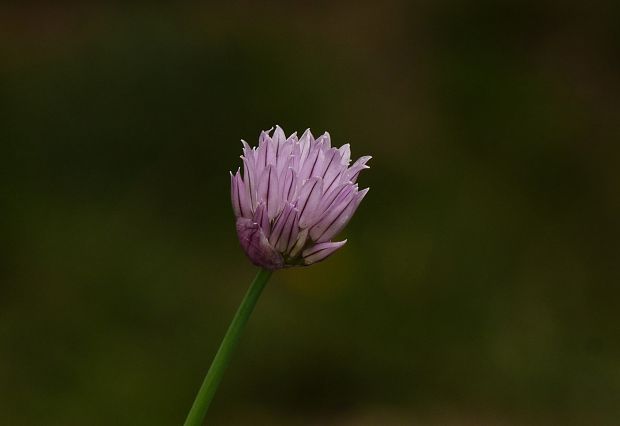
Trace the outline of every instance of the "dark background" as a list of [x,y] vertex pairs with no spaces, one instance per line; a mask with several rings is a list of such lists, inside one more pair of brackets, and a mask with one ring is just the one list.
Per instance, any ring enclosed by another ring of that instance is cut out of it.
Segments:
[[240,166],[241,138],[255,144],[260,130],[279,124],[289,133],[310,127],[317,135],[328,129],[336,145],[351,142],[354,157],[375,156],[359,182],[372,188],[346,232],[348,246],[321,265],[276,273],[261,299],[210,412],[212,425],[610,425],[620,422],[620,189],[620,3],[449,1],[411,3],[390,0],[378,2],[257,2],[73,6],[2,6],[0,18],[0,425],[181,425],[220,340],[255,271],[237,244],[229,198],[229,171]]

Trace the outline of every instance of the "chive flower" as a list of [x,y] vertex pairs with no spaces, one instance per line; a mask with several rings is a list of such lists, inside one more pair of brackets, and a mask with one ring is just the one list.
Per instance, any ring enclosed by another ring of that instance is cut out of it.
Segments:
[[287,138],[281,127],[277,126],[271,135],[271,130],[261,132],[258,147],[252,148],[243,140],[243,176],[240,169],[231,176],[231,195],[238,237],[242,247],[249,259],[260,268],[240,304],[200,387],[183,426],[198,426],[202,424],[243,330],[261,294],[274,270],[287,267],[309,265],[325,259],[345,244],[347,240],[331,241],[346,226],[369,189],[359,190],[356,182],[360,172],[367,167],[370,156],[361,157],[351,165],[349,143],[337,148],[331,147],[330,136],[327,132],[315,139],[308,128],[300,138],[294,133]]
[[251,148],[243,139],[243,175],[239,168],[235,174],[231,173],[231,194],[233,210],[236,217],[236,230],[241,245],[248,258],[256,265],[271,270],[275,270],[287,267],[309,265],[323,260],[343,246],[347,240],[331,241],[350,220],[369,188],[360,191],[356,182],[360,172],[367,167],[370,156],[363,156],[351,165],[350,148],[348,143],[338,148],[332,147],[330,136],[327,132],[315,139],[308,128],[299,139],[295,132],[287,138],[281,127],[277,126],[270,136],[271,130],[261,132],[258,147]]

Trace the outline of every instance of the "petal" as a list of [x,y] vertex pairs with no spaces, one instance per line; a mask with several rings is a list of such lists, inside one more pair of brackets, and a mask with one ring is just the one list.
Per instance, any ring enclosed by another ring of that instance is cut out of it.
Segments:
[[303,180],[311,178],[317,176],[313,173],[320,159],[324,158],[324,154],[320,148],[320,145],[315,145],[311,147],[308,156],[301,167],[298,177]]
[[317,208],[322,196],[322,179],[315,177],[308,180],[301,189],[297,204],[297,207],[300,213],[300,227],[303,228],[314,218]]
[[345,183],[339,185],[331,191],[323,195],[321,202],[318,208],[317,212],[319,216],[323,217],[328,214],[328,210],[332,209],[336,206],[343,202],[350,194],[357,191],[357,186],[353,184],[349,183]]
[[323,213],[320,219],[311,227],[309,235],[312,240],[322,242],[326,241],[330,239],[325,237],[327,231],[332,228],[354,201],[356,193],[353,189],[345,188],[328,208]]
[[299,231],[298,234],[297,239],[293,241],[292,247],[290,246],[289,256],[294,258],[298,256],[298,255],[305,246],[307,241],[308,233],[308,228]]
[[236,209],[235,204],[238,199],[238,204],[240,216],[248,218],[252,218],[252,212],[251,203],[246,187],[239,171],[233,176],[233,181],[235,188],[235,193],[233,196],[233,209]]
[[350,143],[349,145],[348,143],[343,145],[339,148],[339,152],[340,152],[342,156],[341,160],[341,164],[348,166],[350,163],[350,157],[351,153],[350,148]]
[[369,188],[368,188],[356,193],[352,199],[347,204],[344,209],[337,214],[329,224],[326,223],[322,224],[320,228],[314,234],[316,238],[313,238],[314,241],[321,242],[327,241],[339,233],[348,223],[352,217],[362,200],[368,192]]
[[369,156],[363,156],[358,159],[347,171],[345,174],[348,180],[354,183],[356,181],[359,174],[361,170],[370,168],[365,164],[373,157]]
[[301,146],[299,142],[298,142],[293,145],[293,149],[291,155],[291,156],[293,160],[292,165],[293,168],[297,173],[300,169],[301,147]]
[[299,140],[300,152],[299,158],[298,169],[296,170],[300,170],[307,158],[311,147],[315,142],[314,138],[310,130],[311,129],[306,129]]
[[278,174],[279,175],[288,167],[292,166],[293,162],[292,152],[294,145],[294,141],[288,140],[279,146],[279,151],[277,154],[277,158],[276,162]]
[[271,142],[271,138],[267,138],[260,142],[258,147],[256,151],[256,160],[255,165],[256,169],[256,173],[260,176],[267,165],[267,147]]
[[[269,238],[270,244],[274,247],[281,253],[283,253],[287,251],[291,238],[296,239],[297,235],[295,232],[298,228],[297,224],[299,218],[297,210],[292,203],[287,203],[282,212],[279,216],[274,226],[273,231]],[[291,237],[293,233],[295,237]]]
[[293,143],[297,143],[298,141],[297,132],[293,132],[288,138],[286,141],[289,142],[289,141]]
[[278,146],[283,143],[286,139],[285,133],[279,125],[276,125],[274,133],[272,139],[274,143],[274,146]]
[[241,217],[237,219],[236,224],[237,234],[241,245],[248,258],[256,265],[272,270],[279,269],[284,267],[284,259],[269,243],[260,226],[250,219]]
[[270,220],[274,219],[276,215],[280,212],[281,208],[279,201],[280,197],[278,191],[279,188],[277,174],[274,165],[269,165],[264,171],[260,179],[258,190],[258,200],[266,203],[268,215]]
[[324,134],[317,138],[317,142],[321,142],[322,145],[326,148],[330,148],[331,146],[331,140],[329,132],[325,132]]
[[319,262],[327,258],[337,250],[346,244],[347,240],[345,240],[338,242],[328,242],[317,244],[307,249],[301,254],[304,259],[304,263],[308,265]]
[[246,158],[242,158],[244,165],[244,185],[248,200],[250,208],[253,209],[256,207],[257,201],[257,191],[258,185],[256,171],[251,161]]
[[293,202],[296,196],[297,192],[297,179],[295,171],[290,167],[285,170],[281,173],[279,180],[281,189],[280,196],[282,201]]
[[256,164],[256,153],[252,148],[246,153],[244,148],[244,153],[241,157],[243,164],[243,172],[245,177],[249,173],[255,174]]
[[266,166],[271,165],[275,165],[276,163],[276,159],[277,159],[276,155],[278,143],[274,140],[273,139],[271,140],[267,140],[264,145],[265,145],[265,164]]
[[254,156],[255,152],[254,151],[245,140],[241,140],[243,147],[242,149],[244,157],[254,161]]
[[325,163],[322,168],[322,177],[326,188],[325,191],[328,191],[337,178],[345,168],[341,163],[341,153],[336,149],[332,148],[326,153],[325,158]]
[[232,206],[235,216],[237,217],[241,216],[241,211],[239,199],[238,185],[236,175],[240,173],[238,170],[235,176],[230,171],[231,185],[231,198]]
[[[279,241],[278,246],[280,247],[284,247],[283,251],[288,252],[292,249],[296,242],[298,238],[299,232],[299,213],[296,209],[295,215],[291,217],[285,226],[285,229]],[[284,237],[288,234],[288,238]]]
[[259,145],[264,142],[268,140],[271,140],[270,134],[273,129],[273,127],[268,130],[264,131],[261,132],[259,136]]
[[281,214],[279,215],[274,224],[273,231],[269,236],[269,241],[272,246],[276,247],[276,244],[282,232],[284,225],[288,218],[291,213],[296,207],[290,203],[287,203],[284,207]]
[[261,202],[258,205],[254,213],[253,218],[253,222],[258,224],[267,238],[270,234],[270,222],[268,217],[266,208],[265,203]]

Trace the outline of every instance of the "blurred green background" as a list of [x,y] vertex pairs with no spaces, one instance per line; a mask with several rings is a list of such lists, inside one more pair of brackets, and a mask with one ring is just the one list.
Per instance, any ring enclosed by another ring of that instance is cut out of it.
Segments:
[[289,133],[310,127],[317,135],[328,129],[336,145],[351,142],[354,156],[373,154],[372,167],[359,181],[372,189],[347,230],[348,246],[320,266],[276,273],[261,299],[210,412],[210,425],[612,425],[620,424],[620,7],[618,2],[601,3],[456,1],[386,2],[243,2],[72,6],[18,5],[0,7],[0,364],[0,425],[181,425],[220,340],[255,271],[237,244],[229,198],[229,171],[240,166],[241,138],[255,144],[260,130],[279,124]]

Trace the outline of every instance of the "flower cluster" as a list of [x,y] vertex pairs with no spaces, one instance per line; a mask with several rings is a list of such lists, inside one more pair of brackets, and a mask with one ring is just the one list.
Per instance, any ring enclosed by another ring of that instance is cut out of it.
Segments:
[[299,265],[309,265],[323,260],[345,244],[347,240],[335,242],[331,241],[347,224],[369,189],[359,190],[356,181],[361,170],[366,169],[370,156],[361,157],[351,165],[349,143],[337,148],[331,146],[330,136],[327,132],[315,139],[308,128],[299,139],[295,132],[287,138],[280,127],[276,126],[275,131],[264,131],[260,134],[258,147],[252,148],[243,140],[243,176],[240,170],[231,175],[231,195],[233,208],[236,218],[236,229],[242,248],[254,264],[272,270]]

